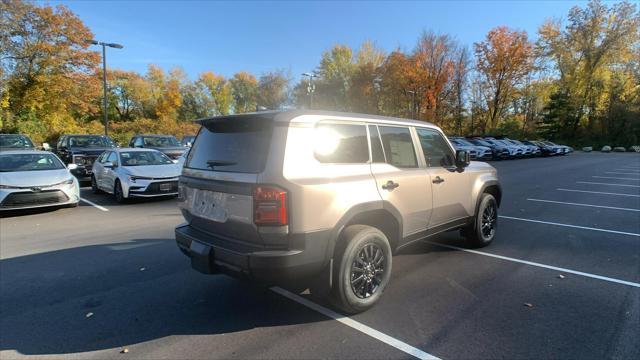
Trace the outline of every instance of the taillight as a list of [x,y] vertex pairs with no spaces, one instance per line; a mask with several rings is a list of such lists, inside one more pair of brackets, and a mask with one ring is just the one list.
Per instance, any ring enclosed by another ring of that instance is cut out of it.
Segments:
[[287,192],[279,188],[272,186],[257,186],[253,192],[254,214],[254,223],[257,225],[266,225],[270,226],[287,225],[288,221],[287,212]]

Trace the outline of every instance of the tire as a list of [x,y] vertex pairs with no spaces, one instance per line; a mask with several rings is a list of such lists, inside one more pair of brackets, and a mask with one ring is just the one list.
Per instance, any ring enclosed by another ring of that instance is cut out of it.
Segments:
[[373,306],[380,298],[389,282],[392,265],[392,254],[388,239],[380,230],[369,226],[361,225],[353,225],[348,227],[342,232],[341,241],[336,250],[336,256],[334,260],[334,278],[330,296],[332,304],[347,314],[353,314],[365,311]]
[[121,204],[126,203],[127,199],[124,195],[122,189],[121,185],[119,180],[116,180],[114,187],[114,196],[116,201]]
[[484,247],[489,245],[495,237],[497,231],[498,217],[498,209],[497,202],[493,195],[484,192],[481,196],[480,202],[473,223],[463,229],[462,234],[467,240],[470,246],[475,247]]
[[99,194],[103,192],[98,188],[96,180],[94,176],[92,174],[91,179],[91,184],[92,192],[95,194]]

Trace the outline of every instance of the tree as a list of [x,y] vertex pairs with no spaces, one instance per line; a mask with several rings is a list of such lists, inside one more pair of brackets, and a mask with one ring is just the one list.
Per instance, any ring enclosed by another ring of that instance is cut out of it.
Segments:
[[350,107],[349,100],[349,94],[352,77],[356,69],[356,65],[354,62],[352,49],[346,45],[337,45],[324,52],[317,71],[319,78],[316,82],[316,92],[314,95],[319,108],[342,111],[349,111]]
[[201,86],[207,91],[210,97],[214,112],[215,115],[226,115],[230,113],[233,100],[230,83],[221,75],[216,75],[212,72],[208,71],[208,72],[201,73],[197,82]]
[[98,111],[95,100],[100,90],[96,72],[99,61],[98,53],[88,50],[86,40],[94,36],[76,15],[64,6],[38,6],[32,3],[16,0],[0,0],[0,75],[4,114],[2,125],[4,131],[10,128],[19,130],[25,122],[34,120],[40,122],[43,131],[57,132],[64,127],[64,123],[74,121],[73,117],[87,119],[87,115]]
[[558,119],[565,128],[558,129],[565,138],[579,134],[581,122],[585,119],[586,128],[581,129],[593,135],[599,115],[607,111],[608,97],[607,85],[611,85],[612,74],[628,70],[626,66],[636,58],[639,38],[640,15],[636,9],[636,5],[626,2],[613,4],[610,8],[599,1],[590,1],[586,8],[575,7],[570,10],[567,26],[563,28],[560,21],[547,21],[539,29],[540,38],[538,45],[542,57],[554,66],[559,75],[560,92],[574,112],[563,119]]
[[357,112],[375,114],[380,113],[379,104],[379,100],[381,73],[381,67],[385,59],[385,55],[383,51],[375,46],[371,41],[365,41],[357,52],[356,59],[355,69],[351,75],[347,103],[350,104],[350,110]]
[[484,82],[483,91],[489,113],[488,120],[491,128],[496,128],[512,98],[516,89],[533,69],[533,46],[528,40],[526,32],[513,30],[506,27],[498,27],[490,30],[484,41],[474,44],[476,60],[476,69],[481,75]]
[[234,113],[242,113],[255,111],[256,105],[256,100],[258,88],[258,83],[256,78],[252,74],[245,72],[237,72],[230,81],[231,90],[233,99],[233,105]]
[[409,76],[416,85],[416,98],[420,99],[422,105],[417,110],[417,114],[424,114],[424,119],[430,121],[443,125],[443,114],[441,107],[442,101],[446,98],[448,89],[450,90],[449,84],[454,70],[454,52],[456,45],[452,38],[448,35],[444,34],[439,35],[432,32],[424,32],[420,38],[411,58],[414,67],[414,71],[410,72]]
[[259,79],[258,86],[257,105],[262,106],[268,109],[275,110],[282,108],[287,103],[289,96],[288,91],[290,79],[283,71],[274,71],[262,74]]

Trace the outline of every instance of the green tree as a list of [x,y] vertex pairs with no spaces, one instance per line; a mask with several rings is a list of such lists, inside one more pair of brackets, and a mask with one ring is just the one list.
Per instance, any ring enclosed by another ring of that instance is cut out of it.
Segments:
[[231,91],[233,99],[233,105],[234,113],[243,113],[255,111],[256,107],[256,101],[258,90],[258,82],[254,75],[247,72],[237,72],[230,81]]

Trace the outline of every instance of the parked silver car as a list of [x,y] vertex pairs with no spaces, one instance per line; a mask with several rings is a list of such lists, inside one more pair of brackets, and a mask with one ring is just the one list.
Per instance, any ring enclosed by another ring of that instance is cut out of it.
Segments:
[[[14,150],[0,152],[0,210],[11,210],[55,206],[77,206],[80,198],[78,181],[70,172],[56,155],[50,152],[31,150]],[[70,164],[72,169],[76,164]]]
[[135,197],[145,198],[163,196],[176,196],[178,192],[178,178],[182,167],[177,164],[177,160],[173,160],[158,150],[147,149],[123,148],[105,151],[94,163],[91,181],[92,189],[95,193],[105,192],[113,195],[118,202],[125,202],[128,198]]

